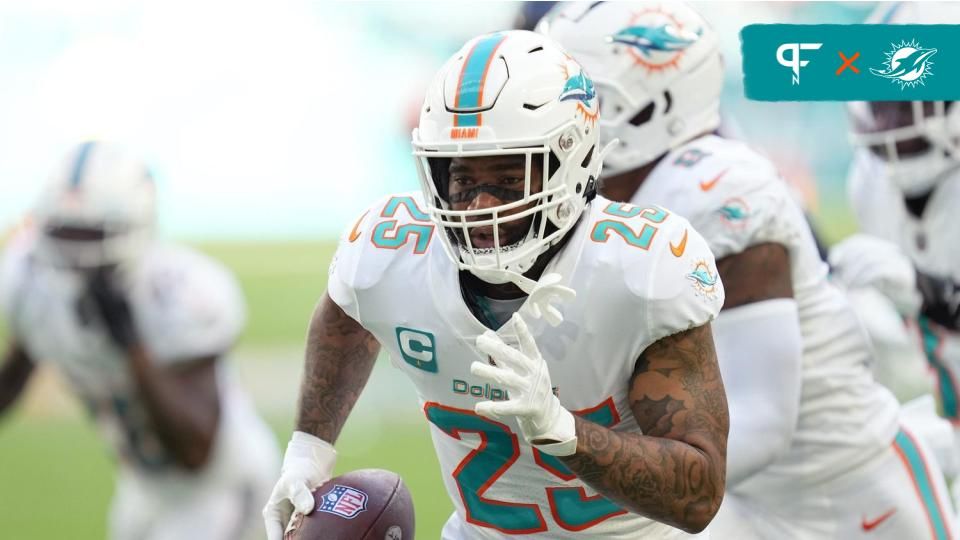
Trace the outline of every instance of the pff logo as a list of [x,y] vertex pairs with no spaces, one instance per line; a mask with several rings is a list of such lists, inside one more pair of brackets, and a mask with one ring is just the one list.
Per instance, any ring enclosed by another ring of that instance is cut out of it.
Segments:
[[[790,68],[793,72],[792,85],[799,85],[800,81],[800,70],[809,64],[809,60],[801,60],[801,50],[819,50],[823,43],[784,43],[779,46],[776,55],[778,63],[783,66]],[[790,52],[790,58],[786,57],[786,52]]]

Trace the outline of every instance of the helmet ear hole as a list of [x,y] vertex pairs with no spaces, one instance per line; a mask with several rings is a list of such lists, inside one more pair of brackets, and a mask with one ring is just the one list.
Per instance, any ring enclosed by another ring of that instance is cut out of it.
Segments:
[[548,174],[547,178],[552,178],[560,167],[560,161],[556,154],[551,150],[548,157]]
[[649,122],[653,116],[655,109],[655,105],[652,100],[648,105],[641,110],[628,121],[632,126],[637,127]]
[[[581,163],[581,168],[587,168],[592,160],[593,154],[596,147],[593,145],[587,153],[584,159]],[[578,193],[580,192],[578,188],[577,192]],[[579,184],[576,186],[580,187]]]

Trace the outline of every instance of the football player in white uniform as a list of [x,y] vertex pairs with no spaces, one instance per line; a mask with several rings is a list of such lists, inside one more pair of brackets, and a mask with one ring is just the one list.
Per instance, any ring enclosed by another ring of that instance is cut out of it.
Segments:
[[336,453],[332,446],[360,392],[381,346],[416,386],[455,510],[442,531],[443,539],[548,538],[684,538],[705,528],[722,500],[727,411],[709,324],[723,302],[723,290],[707,245],[683,218],[659,206],[619,204],[595,196],[594,186],[603,158],[596,132],[598,106],[592,81],[579,65],[548,38],[526,31],[507,31],[473,38],[445,64],[430,86],[413,139],[423,192],[388,196],[370,207],[343,237],[331,268],[328,288],[311,321],[297,423],[274,494],[263,511],[270,540],[278,540],[291,511],[312,511],[311,489],[330,477]]
[[856,317],[840,291],[831,285],[802,212],[770,163],[743,144],[716,136],[723,71],[716,34],[698,14],[684,4],[655,2],[568,4],[559,6],[541,22],[540,30],[557,39],[593,75],[602,106],[600,141],[620,139],[606,160],[601,195],[641,206],[655,200],[686,216],[704,237],[715,255],[727,296],[715,326],[717,348],[730,405],[731,428],[728,453],[727,496],[712,530],[718,538],[894,538],[949,537],[954,529],[937,463],[924,462],[925,449],[916,436],[899,425],[897,400],[871,377],[869,348]]
[[[919,333],[920,345],[930,367],[934,371],[942,412],[953,424],[956,437],[960,442],[960,403],[958,397],[960,374],[960,250],[960,229],[957,225],[955,212],[960,208],[960,107],[953,101],[923,102],[856,102],[849,106],[853,141],[857,150],[848,181],[849,195],[862,232],[896,245],[913,263],[921,301],[916,306],[898,299],[913,291],[889,294],[898,310]],[[892,24],[960,24],[960,7],[954,3],[897,3],[880,6],[868,19],[869,23]],[[881,251],[874,250],[861,257],[860,266],[870,269],[863,275],[890,274],[890,262]]]
[[[928,363],[923,354],[916,322],[921,300],[914,266],[909,257],[894,243],[866,233],[857,233],[839,242],[829,250],[832,282],[843,288],[869,336],[874,354],[873,372],[876,379],[887,387],[903,402],[924,394],[929,395],[934,389]],[[856,167],[857,174],[863,171],[864,167]]]
[[92,414],[118,455],[120,467],[109,519],[110,538],[117,540],[245,539],[259,530],[255,509],[267,495],[280,461],[275,440],[223,361],[241,331],[246,317],[242,295],[233,277],[218,264],[195,251],[154,241],[154,184],[144,163],[113,144],[89,142],[77,146],[57,167],[32,216],[34,225],[10,240],[0,267],[0,299],[12,339],[0,371],[0,411],[7,408],[20,394],[38,364],[54,365]]

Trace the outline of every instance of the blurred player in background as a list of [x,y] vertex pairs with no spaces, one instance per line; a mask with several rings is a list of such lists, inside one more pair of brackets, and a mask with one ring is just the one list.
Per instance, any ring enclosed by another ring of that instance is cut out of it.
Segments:
[[[681,3],[642,2],[638,3],[582,3],[559,6],[545,18],[539,29],[558,40],[594,77],[601,103],[601,141],[620,139],[605,164],[600,193],[611,200],[664,204],[688,218],[711,246],[727,297],[715,325],[718,354],[730,402],[731,427],[727,478],[728,493],[712,532],[716,538],[926,538],[948,538],[955,530],[940,470],[932,460],[923,461],[925,450],[915,435],[900,427],[897,399],[871,377],[869,345],[842,293],[827,281],[827,271],[800,208],[794,201],[772,164],[743,144],[716,136],[723,71],[716,32],[694,11]],[[683,249],[683,240],[674,240],[673,248]],[[913,489],[918,484],[925,487],[922,496]]]
[[146,165],[115,145],[89,142],[77,146],[57,167],[32,216],[34,225],[10,240],[0,266],[0,299],[12,338],[0,371],[0,412],[16,401],[39,363],[55,365],[97,421],[119,456],[120,469],[109,518],[110,537],[115,540],[156,540],[233,539],[255,537],[259,526],[255,510],[268,493],[279,460],[274,438],[224,364],[225,357],[241,333],[245,318],[244,300],[234,278],[217,263],[189,249],[160,243],[153,236],[155,217],[154,184]]
[[[919,331],[919,341],[929,366],[935,372],[942,413],[953,423],[959,449],[960,445],[960,385],[960,229],[956,215],[960,208],[960,109],[955,102],[933,102],[857,102],[849,106],[854,144],[858,149],[851,168],[848,189],[861,231],[875,237],[855,236],[844,243],[847,254],[841,253],[836,257],[838,266],[846,268],[848,286],[880,289],[890,300],[889,309],[875,309],[870,324],[894,311]],[[879,7],[867,22],[885,24],[960,24],[960,5],[939,3],[899,3]],[[897,250],[907,255],[915,268],[915,276],[898,265]],[[896,373],[916,371],[905,355],[890,370]],[[903,342],[903,328],[890,323],[890,334],[901,337],[893,345]]]
[[311,491],[331,476],[336,454],[332,446],[367,380],[381,346],[417,387],[455,512],[443,528],[442,539],[494,539],[521,535],[538,538],[685,538],[705,528],[713,516],[723,495],[727,411],[709,324],[723,302],[723,290],[706,244],[684,219],[660,207],[624,205],[594,196],[603,154],[597,142],[595,89],[588,75],[551,40],[527,31],[510,31],[473,38],[445,64],[430,86],[413,139],[423,192],[386,197],[366,211],[343,237],[331,268],[328,288],[311,321],[297,427],[285,456],[282,473],[264,513],[270,540],[278,540],[292,510],[313,511]]
[[520,3],[520,8],[516,15],[513,28],[530,31],[534,31],[536,25],[542,18],[556,3],[555,1],[525,1]]

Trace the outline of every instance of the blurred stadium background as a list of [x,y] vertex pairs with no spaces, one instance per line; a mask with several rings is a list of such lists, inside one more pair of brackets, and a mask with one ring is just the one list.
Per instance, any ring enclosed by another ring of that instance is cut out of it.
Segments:
[[[325,288],[327,266],[340,230],[378,194],[417,188],[408,142],[423,88],[446,57],[472,35],[514,26],[521,2],[354,2],[129,0],[3,0],[0,13],[0,231],[10,231],[24,217],[53,161],[71,144],[89,136],[120,140],[144,153],[154,163],[160,191],[161,231],[166,237],[191,243],[224,262],[238,274],[249,302],[249,325],[232,362],[282,442],[290,435],[300,373],[303,337],[312,306]],[[22,539],[103,539],[107,508],[113,485],[111,457],[55,374],[45,373],[32,383],[25,401],[0,421],[0,537]],[[738,29],[753,22],[844,23],[861,21],[874,6],[868,3],[718,3],[695,3],[720,32],[728,68],[724,106],[726,129],[772,157],[806,202],[820,232],[830,244],[855,229],[842,187],[849,157],[844,107],[837,103],[755,103],[742,98]],[[364,467],[388,468],[403,474],[414,494],[420,533],[434,538],[452,508],[444,494],[431,443],[410,383],[382,361],[338,445],[340,471]]]

